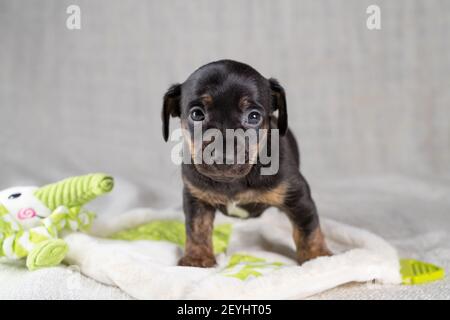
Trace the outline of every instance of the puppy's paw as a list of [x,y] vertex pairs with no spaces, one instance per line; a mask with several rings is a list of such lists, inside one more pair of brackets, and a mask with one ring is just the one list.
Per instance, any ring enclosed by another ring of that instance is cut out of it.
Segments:
[[297,259],[298,264],[301,265],[306,262],[315,258],[325,256],[332,256],[333,254],[327,247],[323,247],[315,250],[309,250],[301,252],[298,254]]
[[217,264],[216,263],[215,257],[205,256],[200,257],[190,256],[184,256],[178,261],[178,265],[181,266],[189,266],[194,267],[209,268],[213,267]]

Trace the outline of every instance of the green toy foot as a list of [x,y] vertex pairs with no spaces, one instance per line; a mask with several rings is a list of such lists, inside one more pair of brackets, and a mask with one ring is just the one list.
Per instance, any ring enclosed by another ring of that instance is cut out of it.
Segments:
[[63,240],[59,239],[54,239],[41,242],[30,252],[27,258],[26,263],[29,270],[33,271],[39,268],[55,266],[61,263],[65,256],[68,250],[68,246]]

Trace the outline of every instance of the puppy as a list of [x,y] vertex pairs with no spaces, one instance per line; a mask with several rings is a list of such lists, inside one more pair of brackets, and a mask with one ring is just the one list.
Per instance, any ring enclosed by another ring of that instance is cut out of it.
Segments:
[[[195,125],[201,124],[203,132],[208,129],[214,128],[223,132],[227,129],[240,129],[245,130],[278,129],[279,169],[275,174],[261,174],[264,165],[258,158],[254,162],[251,151],[271,144],[272,135],[271,131],[255,145],[246,145],[245,150],[245,163],[228,164],[219,162],[211,164],[191,162],[182,164],[182,176],[184,184],[183,197],[183,205],[186,222],[186,242],[184,255],[179,261],[180,266],[212,267],[216,264],[212,242],[213,221],[217,210],[229,215],[236,209],[247,217],[258,217],[269,207],[274,206],[287,215],[293,226],[293,237],[296,247],[296,256],[299,264],[316,257],[331,254],[326,245],[320,228],[318,214],[307,182],[300,172],[299,150],[295,139],[288,127],[288,119],[285,92],[282,86],[273,78],[267,79],[248,65],[230,60],[221,60],[204,65],[191,74],[184,83],[172,85],[164,96],[162,115],[164,140],[168,141],[169,134],[169,120],[170,116],[181,118],[181,127],[189,134],[184,135],[193,157],[197,151],[193,149]],[[206,148],[209,143],[202,143],[200,152]],[[278,110],[278,119],[273,115]],[[218,152],[218,158],[224,156]]]

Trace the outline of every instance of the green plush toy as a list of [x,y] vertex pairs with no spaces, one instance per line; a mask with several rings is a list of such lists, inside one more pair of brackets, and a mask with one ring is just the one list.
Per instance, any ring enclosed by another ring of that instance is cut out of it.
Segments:
[[68,248],[66,243],[57,237],[63,231],[86,231],[90,226],[94,217],[93,213],[85,210],[82,206],[97,197],[112,190],[114,182],[112,177],[102,174],[91,174],[87,175],[69,178],[62,181],[39,188],[35,187],[16,187],[7,189],[0,192],[0,255],[12,259],[19,259],[26,258],[26,264],[29,270],[34,270],[38,268],[58,265],[64,258]]

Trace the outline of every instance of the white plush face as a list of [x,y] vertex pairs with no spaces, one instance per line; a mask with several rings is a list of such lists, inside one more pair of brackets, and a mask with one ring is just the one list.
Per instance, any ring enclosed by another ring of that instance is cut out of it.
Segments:
[[51,212],[38,198],[34,196],[34,192],[39,188],[33,187],[14,187],[1,191],[0,192],[0,205],[6,208],[11,218],[25,228],[23,229],[28,229],[37,226],[40,220],[49,216]]

